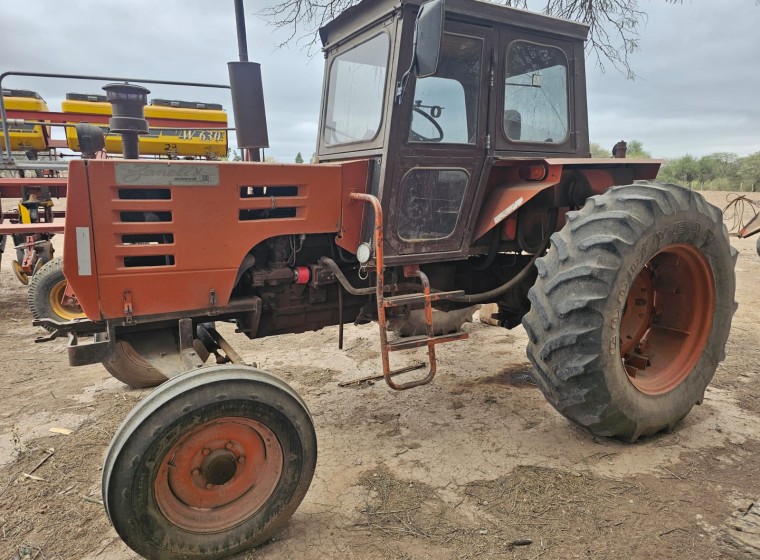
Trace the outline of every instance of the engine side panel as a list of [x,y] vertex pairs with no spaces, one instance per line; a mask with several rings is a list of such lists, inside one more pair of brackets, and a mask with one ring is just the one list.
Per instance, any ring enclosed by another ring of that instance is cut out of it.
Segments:
[[[154,162],[129,162],[90,160],[73,162],[70,167],[70,212],[67,216],[64,270],[89,319],[107,319],[123,317],[126,309],[136,316],[221,307],[228,303],[241,262],[250,249],[270,237],[295,234],[337,233],[340,229],[342,164],[286,165],[266,163]],[[84,274],[81,265],[88,251],[92,264],[90,275]],[[75,235],[89,229],[89,245]]]

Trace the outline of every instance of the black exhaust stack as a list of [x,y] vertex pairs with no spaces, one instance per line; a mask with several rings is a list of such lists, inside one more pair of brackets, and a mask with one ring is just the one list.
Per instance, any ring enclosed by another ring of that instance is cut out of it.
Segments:
[[238,147],[246,150],[247,154],[246,160],[253,161],[261,161],[259,148],[268,148],[269,144],[260,64],[248,61],[248,53],[243,0],[235,0],[235,11],[240,62],[228,62],[233,110]]
[[137,85],[125,83],[112,83],[103,87],[107,95],[107,101],[111,103],[112,109],[112,117],[108,123],[111,131],[122,135],[123,157],[127,159],[139,159],[139,135],[149,133],[148,123],[144,116],[144,108],[147,104],[147,97],[150,92],[147,88]]

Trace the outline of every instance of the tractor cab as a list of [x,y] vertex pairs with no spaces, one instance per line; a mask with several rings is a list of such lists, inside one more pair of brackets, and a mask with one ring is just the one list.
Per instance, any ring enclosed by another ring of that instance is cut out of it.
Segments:
[[[320,162],[372,157],[371,193],[380,199],[384,216],[387,264],[419,263],[467,258],[475,241],[483,198],[504,171],[504,161],[589,157],[583,50],[587,26],[475,0],[454,0],[429,2],[388,0],[381,2],[362,2],[320,29],[326,60],[318,149]],[[366,226],[364,234],[367,240],[372,228]]]

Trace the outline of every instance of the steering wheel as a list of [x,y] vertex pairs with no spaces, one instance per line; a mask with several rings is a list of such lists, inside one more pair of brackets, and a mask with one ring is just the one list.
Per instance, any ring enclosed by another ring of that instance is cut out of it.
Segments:
[[416,106],[413,106],[413,111],[421,115],[432,124],[438,134],[437,138],[426,137],[418,133],[412,129],[410,129],[410,136],[412,141],[419,142],[441,142],[444,136],[444,131],[434,117],[433,117],[422,109]]

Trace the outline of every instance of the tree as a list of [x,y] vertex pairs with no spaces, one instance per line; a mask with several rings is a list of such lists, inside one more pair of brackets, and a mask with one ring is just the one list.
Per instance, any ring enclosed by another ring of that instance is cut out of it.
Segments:
[[595,142],[591,142],[590,147],[591,157],[596,158],[611,158],[611,151],[600,144]]
[[700,189],[704,189],[706,183],[714,180],[717,176],[718,169],[715,160],[709,155],[700,158],[697,162],[697,178],[700,184]]
[[[643,149],[643,143],[638,140],[632,140],[627,143],[626,158],[637,158],[650,159],[652,158],[651,153]],[[606,148],[599,143],[594,142],[590,144],[591,156],[595,158],[612,158],[612,147]]]
[[298,152],[295,158],[295,163],[302,164],[300,163],[304,163],[304,160],[301,153],[302,152]]
[[[606,62],[633,79],[635,75],[629,64],[629,57],[638,47],[640,25],[647,22],[647,13],[639,7],[640,0],[501,0],[505,5],[523,9],[530,9],[557,17],[583,22],[590,26],[587,49],[595,54],[598,67],[604,72]],[[293,39],[313,47],[317,41],[316,31],[347,8],[357,4],[361,0],[279,0],[275,4],[260,11],[259,14],[277,28],[289,29],[291,33],[285,44]],[[683,0],[660,0],[667,3],[681,3]]]
[[740,159],[739,162],[740,175],[742,182],[748,186],[748,190],[755,192],[760,191],[760,151]]
[[658,175],[658,179],[666,181],[670,181],[687,184],[691,188],[693,182],[697,179],[699,172],[699,165],[697,160],[689,154],[679,158],[668,161],[661,169]]
[[716,174],[717,178],[723,178],[732,181],[738,181],[740,170],[739,158],[736,153],[726,152],[716,152],[704,157],[711,158],[716,169]]
[[631,158],[636,158],[651,159],[652,157],[650,152],[644,150],[642,141],[637,140],[632,140],[627,143],[627,153],[626,157]]

